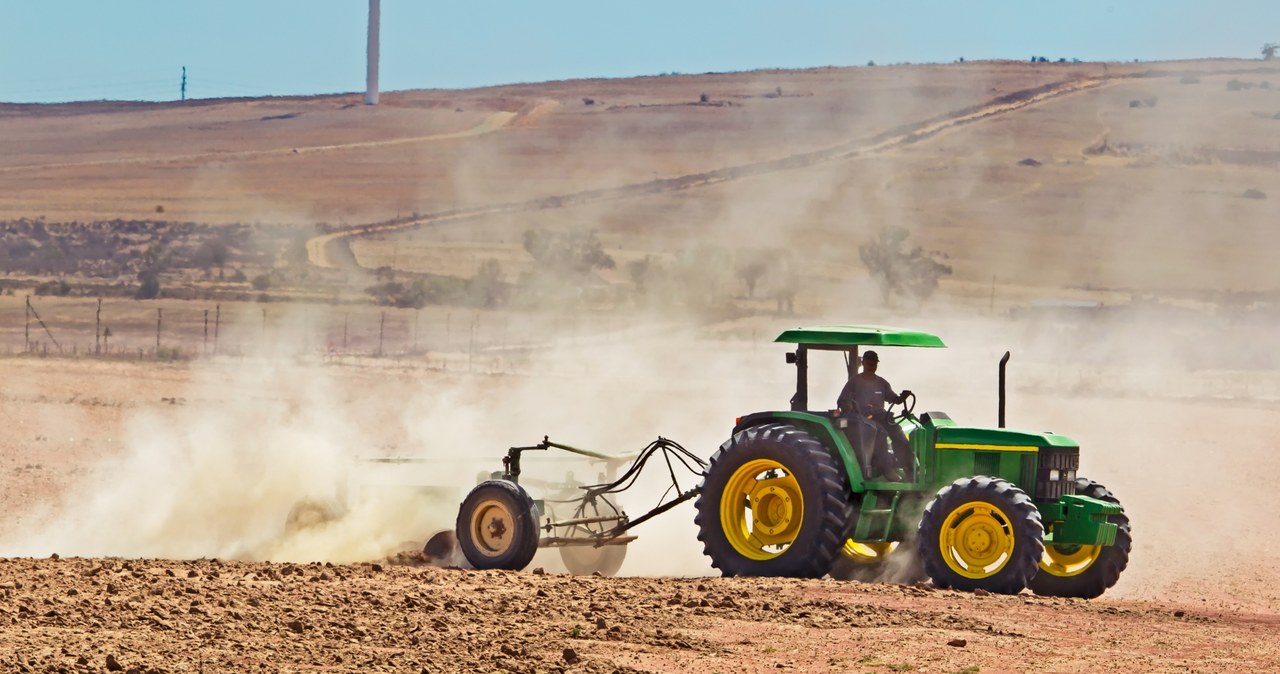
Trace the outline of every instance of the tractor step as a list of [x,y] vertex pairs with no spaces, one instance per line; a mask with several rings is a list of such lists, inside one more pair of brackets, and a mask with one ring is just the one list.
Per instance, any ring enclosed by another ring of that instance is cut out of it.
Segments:
[[[852,538],[860,542],[882,542],[887,541],[891,532],[900,496],[900,491],[881,493],[870,491],[864,494],[862,500]],[[889,502],[881,504],[886,497]]]

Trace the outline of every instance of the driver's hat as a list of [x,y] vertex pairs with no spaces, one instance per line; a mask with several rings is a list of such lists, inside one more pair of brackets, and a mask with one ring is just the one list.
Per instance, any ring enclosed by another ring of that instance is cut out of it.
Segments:
[[873,361],[878,363],[879,360],[878,355],[874,350],[868,350],[863,354],[862,359],[864,361]]

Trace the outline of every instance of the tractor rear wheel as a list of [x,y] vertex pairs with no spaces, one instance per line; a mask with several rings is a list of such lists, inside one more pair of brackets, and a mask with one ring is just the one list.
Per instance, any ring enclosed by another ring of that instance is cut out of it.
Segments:
[[[1108,521],[1118,526],[1115,543],[1110,546],[1064,545],[1047,545],[1036,576],[1031,580],[1030,587],[1038,595],[1065,597],[1090,598],[1098,597],[1115,584],[1126,567],[1132,544],[1130,521],[1124,513],[1108,516]],[[1102,485],[1084,478],[1077,478],[1075,493],[1120,505],[1119,500]]]
[[852,514],[846,476],[831,453],[817,438],[789,424],[766,424],[739,431],[712,456],[695,505],[699,537],[712,564],[726,576],[772,576],[818,578],[828,573],[843,544],[845,526]]
[[522,570],[531,560],[538,548],[539,538],[534,502],[521,486],[506,480],[489,480],[475,487],[464,500],[461,506],[456,525],[458,544],[467,560],[477,569]]
[[1044,550],[1044,532],[1039,513],[1030,499],[1024,492],[1005,480],[989,477],[961,478],[941,489],[924,510],[918,532],[918,548],[926,572],[938,587],[969,591],[980,589],[1003,594],[1016,594],[1025,588],[1035,575]]

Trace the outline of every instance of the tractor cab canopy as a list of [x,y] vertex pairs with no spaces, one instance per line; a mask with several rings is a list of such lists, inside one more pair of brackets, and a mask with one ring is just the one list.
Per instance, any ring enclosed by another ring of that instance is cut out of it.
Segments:
[[787,330],[776,338],[776,342],[798,344],[796,351],[787,354],[787,362],[797,365],[797,390],[791,401],[791,410],[802,411],[807,409],[808,390],[807,375],[807,351],[811,349],[842,351],[850,353],[848,364],[851,370],[856,366],[859,346],[890,346],[944,348],[945,344],[938,336],[923,332],[880,326],[837,325],[798,328]]

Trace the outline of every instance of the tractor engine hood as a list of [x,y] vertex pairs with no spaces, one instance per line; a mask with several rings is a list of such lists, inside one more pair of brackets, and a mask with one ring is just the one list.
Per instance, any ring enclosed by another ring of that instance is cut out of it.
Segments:
[[984,449],[1012,451],[1035,451],[1042,447],[1078,447],[1078,443],[1066,436],[1045,432],[1041,433],[1016,430],[953,426],[942,426],[937,428],[937,445],[939,449]]

